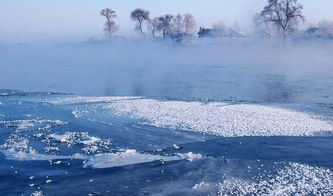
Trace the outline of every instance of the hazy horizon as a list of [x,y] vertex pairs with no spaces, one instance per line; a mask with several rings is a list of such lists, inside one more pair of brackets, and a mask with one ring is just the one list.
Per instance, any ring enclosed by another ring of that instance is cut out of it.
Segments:
[[[0,125],[0,191],[0,195],[29,195],[33,196],[64,195],[180,195],[184,196],[203,195],[333,195],[333,0],[297,0],[304,5],[304,11],[292,0],[269,1],[273,9],[264,8],[268,0],[79,0],[0,0]],[[155,20],[150,27],[140,25],[142,17],[146,19],[147,14],[140,11],[133,13],[134,23],[130,18],[131,12],[138,8],[149,10],[151,19],[167,14],[177,16],[168,22],[164,20]],[[105,8],[112,8],[118,15],[115,21],[121,28],[114,34],[116,26],[99,13],[113,16]],[[253,25],[254,15],[262,10],[266,11],[256,18],[267,23]],[[192,14],[198,24],[194,30],[192,17],[176,17],[187,13]],[[297,25],[305,16],[307,21],[297,29]],[[199,32],[199,27],[214,28]],[[330,20],[319,24],[323,19]]]
[[[197,27],[202,26],[209,27],[214,23],[222,20],[225,24],[231,26],[237,22],[242,31],[247,32],[251,31],[251,21],[254,14],[261,10],[267,1],[263,0],[210,0],[206,1],[192,0],[185,0],[178,2],[175,0],[161,0],[154,2],[146,0],[124,0],[120,2],[111,2],[103,0],[97,2],[90,0],[77,1],[77,0],[58,1],[48,0],[32,0],[26,1],[20,0],[2,1],[0,3],[0,43],[36,42],[37,41],[80,41],[89,39],[90,37],[101,38],[104,36],[103,27],[105,20],[99,13],[102,8],[113,8],[117,13],[116,23],[120,25],[120,29],[117,35],[132,36],[136,36],[134,29],[134,23],[130,20],[129,15],[132,10],[136,8],[143,8],[149,10],[152,17],[167,14],[189,13],[193,14],[197,22]],[[313,24],[325,19],[333,19],[333,14],[330,9],[333,5],[333,2],[325,0],[319,0],[315,2],[310,0],[299,0],[304,6],[304,13],[306,20],[304,25]]]

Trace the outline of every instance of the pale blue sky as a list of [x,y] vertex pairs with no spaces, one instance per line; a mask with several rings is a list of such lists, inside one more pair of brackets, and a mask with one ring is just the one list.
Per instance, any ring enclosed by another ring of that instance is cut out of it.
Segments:
[[[217,21],[222,20],[228,25],[232,25],[237,21],[242,31],[250,31],[252,16],[262,8],[266,4],[267,0],[117,0],[119,1],[111,0],[0,0],[0,42],[19,42],[39,40],[83,40],[92,37],[99,37],[103,36],[102,28],[103,30],[104,19],[99,15],[99,11],[103,8],[110,7],[117,11],[118,16],[117,22],[120,26],[120,30],[118,34],[125,35],[133,35],[133,24],[129,18],[129,13],[135,8],[144,8],[150,10],[152,16],[157,16],[163,14],[192,13],[197,20],[199,26],[210,26]],[[304,6],[304,13],[307,19],[307,24],[312,24],[324,19],[333,19],[333,0],[299,0]]]

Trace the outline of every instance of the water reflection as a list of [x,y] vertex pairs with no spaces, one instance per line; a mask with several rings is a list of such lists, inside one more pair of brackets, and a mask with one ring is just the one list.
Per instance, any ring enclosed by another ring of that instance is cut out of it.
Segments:
[[265,86],[265,93],[264,97],[267,102],[290,102],[293,100],[293,96],[288,83],[287,84],[286,76],[280,75],[269,74],[265,74],[262,79],[263,79],[263,83]]
[[[221,45],[208,46],[204,45],[180,48],[163,46],[147,46],[135,45],[130,46],[110,45],[103,45],[97,46],[93,45],[68,47],[68,46],[47,46],[39,48],[19,47],[1,51],[3,57],[1,66],[5,73],[0,79],[0,88],[23,90],[29,92],[43,91],[62,92],[86,95],[103,96],[140,96],[156,98],[160,97],[165,98],[193,100],[199,99],[228,100],[255,102],[333,103],[333,79],[331,69],[331,58],[326,51],[319,48],[313,48],[304,49],[301,60],[295,55],[290,54],[295,50],[285,48],[275,49],[264,45],[257,48],[257,44],[247,48],[236,45],[232,48]],[[306,54],[311,52],[316,54],[317,58],[308,58]],[[287,53],[289,58],[280,58]],[[275,52],[273,57],[270,52]],[[58,50],[51,50],[54,47]]]
[[293,102],[333,103],[332,94],[333,94],[328,83],[333,83],[333,78],[322,79],[312,76],[301,76],[292,78],[286,75],[281,74],[255,73],[246,68],[220,67],[207,67],[203,66],[199,67],[187,67],[185,66],[172,69],[161,71],[154,69],[128,69],[125,71],[114,70],[110,76],[106,85],[107,89],[103,92],[99,90],[98,94],[111,96],[120,95],[125,95],[151,97],[164,97],[176,99],[186,99],[190,100],[203,99],[228,100],[256,102],[278,102],[282,103]]

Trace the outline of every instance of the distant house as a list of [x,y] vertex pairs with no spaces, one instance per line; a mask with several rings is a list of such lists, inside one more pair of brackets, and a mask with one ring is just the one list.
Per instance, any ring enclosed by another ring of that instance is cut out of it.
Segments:
[[223,29],[208,29],[200,27],[200,29],[198,33],[198,37],[200,38],[215,37],[222,37],[224,33],[225,33]]
[[222,37],[237,38],[241,38],[246,37],[246,35],[240,32],[234,31],[236,30],[228,29],[209,29],[200,27],[200,29],[198,33],[198,37],[201,38],[213,38]]
[[303,37],[307,39],[333,39],[333,33],[330,29],[322,27],[312,27],[310,28],[309,28],[304,32]]

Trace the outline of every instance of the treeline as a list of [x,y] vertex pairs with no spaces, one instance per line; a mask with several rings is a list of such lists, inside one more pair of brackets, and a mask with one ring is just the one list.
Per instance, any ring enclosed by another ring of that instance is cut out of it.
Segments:
[[[148,10],[137,8],[130,13],[130,19],[134,22],[136,31],[144,38],[149,37],[156,39],[170,39],[177,42],[184,41],[188,41],[192,38],[196,37],[196,33],[201,37],[222,37],[227,35],[232,36],[241,34],[235,30],[223,25],[220,25],[211,29],[207,29],[200,27],[199,31],[195,19],[192,14],[181,14],[175,15],[168,14],[156,17],[151,17]],[[267,5],[262,10],[262,11],[254,15],[253,20],[255,34],[264,37],[280,37],[284,39],[297,33],[300,34],[298,30],[300,24],[305,22],[305,18],[303,14],[303,5],[296,0],[267,0]],[[303,37],[310,37],[333,38],[333,22],[326,21],[310,27],[301,33]],[[110,8],[106,8],[99,13],[106,18],[106,21],[104,30],[108,37],[112,37],[119,28],[115,21],[116,16],[116,12]]]
[[[191,14],[185,14],[183,15],[179,14],[175,16],[168,14],[159,17],[151,18],[149,11],[142,9],[138,8],[131,12],[130,16],[131,20],[135,23],[135,30],[139,33],[144,37],[150,36],[154,39],[171,39],[175,41],[188,40],[193,37],[196,32],[196,22],[194,18]],[[116,12],[110,8],[106,8],[101,11],[101,15],[107,19],[104,30],[109,38],[117,31],[119,27],[114,20],[116,17]]]

